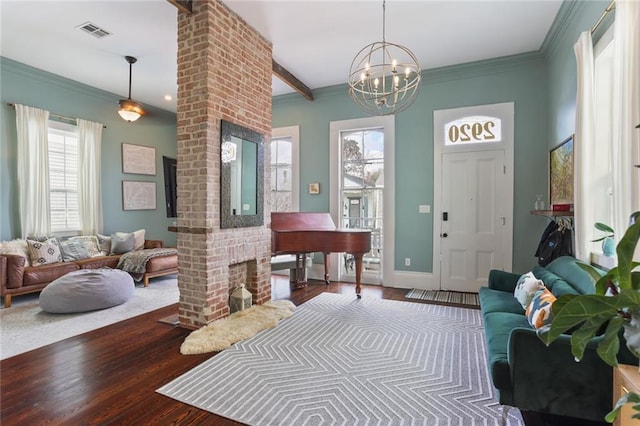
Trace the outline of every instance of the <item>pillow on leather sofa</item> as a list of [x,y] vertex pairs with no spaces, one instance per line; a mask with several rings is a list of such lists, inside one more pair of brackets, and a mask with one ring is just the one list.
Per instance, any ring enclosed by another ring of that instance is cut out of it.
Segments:
[[86,249],[88,253],[89,257],[93,257],[102,256],[99,247],[99,243],[97,237],[93,235],[88,235],[84,236],[76,236],[69,238],[69,240],[80,241]]
[[[133,250],[139,250],[144,249],[145,238],[145,234],[146,230],[145,229],[141,229],[133,232],[132,233],[134,236],[134,243]],[[121,237],[128,235],[128,233],[122,232],[116,232],[115,234]]]
[[0,254],[4,254],[17,255],[21,256],[25,258],[25,262],[24,266],[26,267],[30,266],[30,255],[28,245],[26,239],[15,239],[10,241],[4,241],[0,243]]
[[129,234],[124,234],[120,233],[120,235],[116,234],[111,234],[111,254],[121,254],[129,252],[134,249],[135,238],[133,233]]
[[62,256],[64,262],[72,261],[84,259],[90,257],[89,253],[85,246],[83,245],[82,241],[69,239],[65,241],[60,242],[60,249]]
[[34,266],[38,266],[53,263],[62,262],[62,258],[59,246],[59,241],[55,238],[51,238],[41,242],[27,239],[31,260],[31,264]]

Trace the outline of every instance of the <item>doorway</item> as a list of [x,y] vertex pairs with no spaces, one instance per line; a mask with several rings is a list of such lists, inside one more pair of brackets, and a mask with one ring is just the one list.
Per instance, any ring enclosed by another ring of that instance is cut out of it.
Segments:
[[[330,211],[335,224],[340,228],[355,228],[370,229],[372,234],[372,246],[370,252],[363,256],[362,284],[381,284],[393,274],[394,213],[394,116],[385,116],[330,122]],[[347,253],[331,254],[330,275],[339,281],[355,282],[354,262]]]
[[510,270],[512,262],[513,208],[513,103],[505,103],[434,111],[434,280],[439,289],[466,292],[477,292],[487,281],[490,269]]

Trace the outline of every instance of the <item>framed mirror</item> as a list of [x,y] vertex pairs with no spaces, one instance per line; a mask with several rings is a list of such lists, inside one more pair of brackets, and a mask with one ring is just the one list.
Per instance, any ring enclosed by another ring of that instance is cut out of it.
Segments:
[[264,204],[264,136],[252,130],[221,119],[221,147],[220,151],[221,163],[221,228],[228,228],[261,226],[264,222],[263,208]]

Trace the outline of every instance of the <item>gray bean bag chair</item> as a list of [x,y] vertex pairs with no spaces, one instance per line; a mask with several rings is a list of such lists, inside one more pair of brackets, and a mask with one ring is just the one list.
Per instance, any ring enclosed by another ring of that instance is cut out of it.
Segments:
[[71,272],[53,281],[42,290],[39,297],[40,306],[43,311],[51,313],[71,313],[84,312],[103,309],[122,304],[131,298],[135,285],[131,276],[126,272],[116,269],[101,268],[103,269],[84,269]]

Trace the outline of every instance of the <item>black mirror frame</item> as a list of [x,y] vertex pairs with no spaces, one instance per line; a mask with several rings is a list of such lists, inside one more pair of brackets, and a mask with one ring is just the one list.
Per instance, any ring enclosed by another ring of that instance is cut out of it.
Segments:
[[221,195],[220,204],[220,228],[256,227],[264,225],[264,136],[259,133],[245,127],[229,122],[225,120],[221,120],[221,128],[220,147],[224,141],[230,140],[232,136],[257,144],[257,154],[256,211],[256,215],[231,215],[231,175],[230,164],[222,162],[222,149],[220,149],[220,191]]

